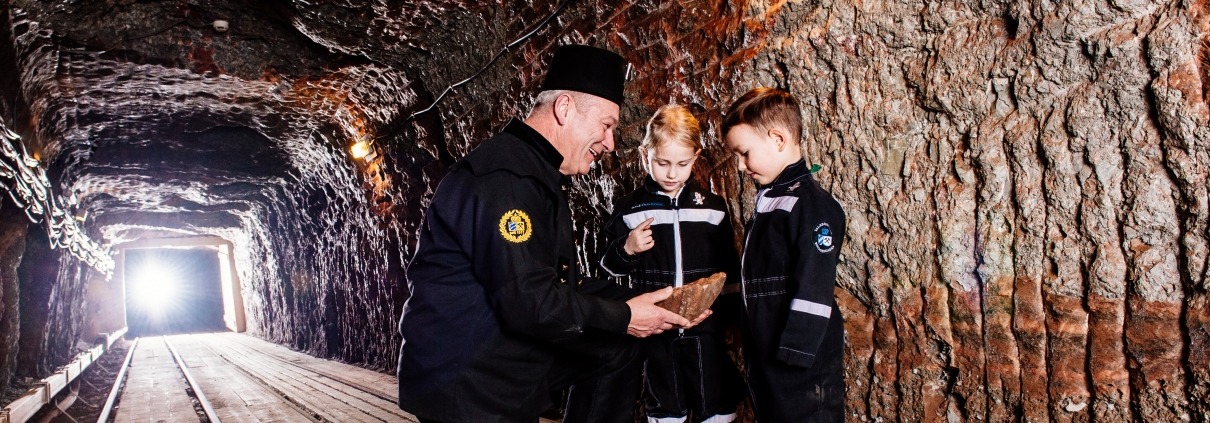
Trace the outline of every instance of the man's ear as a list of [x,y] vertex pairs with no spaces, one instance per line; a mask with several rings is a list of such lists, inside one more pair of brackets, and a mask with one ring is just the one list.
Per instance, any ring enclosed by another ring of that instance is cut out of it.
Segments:
[[770,138],[775,142],[778,148],[778,152],[783,152],[788,143],[788,141],[784,133],[780,129],[776,128],[770,128],[767,134]]
[[572,108],[575,107],[574,100],[569,94],[565,93],[558,96],[553,103],[552,110],[555,120],[560,126],[564,126],[568,124]]

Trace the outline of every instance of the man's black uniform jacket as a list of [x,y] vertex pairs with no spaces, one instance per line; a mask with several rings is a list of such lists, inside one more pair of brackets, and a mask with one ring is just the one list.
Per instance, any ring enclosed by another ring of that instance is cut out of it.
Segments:
[[555,361],[574,350],[593,353],[581,343],[587,330],[625,334],[630,318],[629,306],[619,301],[633,297],[635,292],[614,283],[580,276],[566,190],[571,180],[557,170],[563,158],[543,136],[522,122],[515,120],[456,164],[439,185],[426,214],[415,255],[406,272],[411,293],[399,325],[403,340],[398,369],[400,407],[422,418],[441,421],[508,422],[532,419],[550,406],[549,381]]
[[[841,205],[814,180],[802,160],[783,170],[773,183],[760,189],[756,197],[755,212],[749,223],[742,258],[742,280],[747,325],[745,351],[749,365],[749,378],[758,419],[763,422],[797,422],[815,418],[813,413],[826,409],[825,415],[843,411],[843,363],[844,331],[842,317],[835,304],[834,291],[839,254],[845,234],[845,216]],[[831,409],[839,403],[840,410]]]

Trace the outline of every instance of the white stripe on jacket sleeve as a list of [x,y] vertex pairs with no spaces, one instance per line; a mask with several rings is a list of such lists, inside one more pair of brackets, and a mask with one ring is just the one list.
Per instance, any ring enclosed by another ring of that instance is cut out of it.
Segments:
[[831,307],[826,305],[803,300],[797,299],[793,299],[791,305],[791,309],[795,311],[825,317],[830,317],[831,313]]

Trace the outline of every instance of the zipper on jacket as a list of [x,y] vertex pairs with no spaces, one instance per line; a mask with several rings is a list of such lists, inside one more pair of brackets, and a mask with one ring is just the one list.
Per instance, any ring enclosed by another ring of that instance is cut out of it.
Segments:
[[764,194],[769,191],[769,187],[758,191],[756,196],[752,218],[746,232],[743,248],[744,250],[741,256],[741,295],[744,306],[745,314],[748,310],[746,287],[747,280],[746,275],[746,257],[748,250],[748,244],[755,222],[759,215],[758,213],[760,201],[764,198]]
[[[680,222],[678,199],[684,189],[683,185],[674,195],[670,196],[674,217],[673,221],[674,237],[675,267],[675,277],[674,286],[679,288],[684,284],[683,272],[682,246],[679,222]],[[685,329],[678,329],[678,337],[683,335]]]

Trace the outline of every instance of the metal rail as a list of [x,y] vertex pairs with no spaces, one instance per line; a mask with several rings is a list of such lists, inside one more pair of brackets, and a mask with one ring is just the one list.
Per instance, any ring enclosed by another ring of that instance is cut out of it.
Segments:
[[53,399],[107,351],[115,340],[123,336],[128,328],[123,328],[118,331],[104,335],[104,339],[96,346],[78,355],[75,360],[60,369],[50,376],[43,379],[23,395],[0,410],[0,423],[25,423],[47,404],[51,404]]
[[217,414],[205,396],[195,378],[192,376],[183,360],[166,336],[163,336],[163,341],[168,348],[193,391],[208,418],[211,423],[222,423]]
[[105,404],[98,418],[97,423],[107,423],[113,408],[115,402],[121,389],[122,384],[125,379],[127,371],[132,360],[133,354],[137,347],[140,338],[136,338],[130,346],[126,357],[112,387]]

